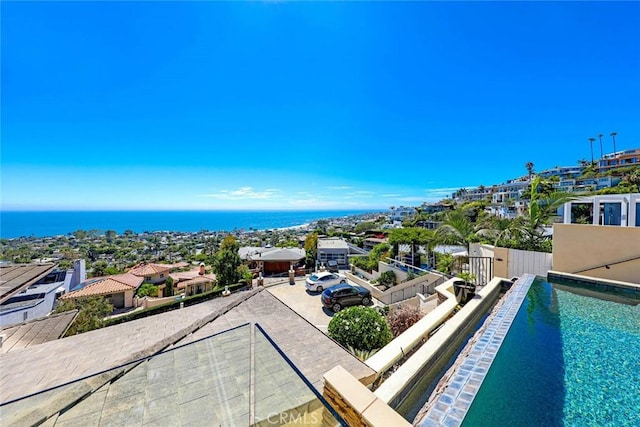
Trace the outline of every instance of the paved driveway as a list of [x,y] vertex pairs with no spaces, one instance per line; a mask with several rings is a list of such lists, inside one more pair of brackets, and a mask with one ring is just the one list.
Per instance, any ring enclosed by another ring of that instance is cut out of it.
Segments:
[[298,278],[293,286],[287,283],[269,287],[266,289],[304,318],[323,332],[327,333],[328,325],[334,313],[330,310],[323,308],[320,298],[320,293],[315,293],[307,292],[303,278]]

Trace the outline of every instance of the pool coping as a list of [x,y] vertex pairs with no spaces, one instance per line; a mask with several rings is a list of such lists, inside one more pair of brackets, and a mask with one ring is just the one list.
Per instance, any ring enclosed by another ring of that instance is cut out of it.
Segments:
[[562,284],[563,282],[576,283],[583,285],[588,285],[606,290],[615,289],[630,293],[635,296],[640,297],[640,284],[596,277],[575,274],[551,270],[547,274],[547,281],[558,281]]
[[461,425],[491,366],[509,329],[519,310],[536,276],[531,274],[526,274],[519,278],[494,309],[490,316],[465,347],[456,361],[438,385],[427,403],[414,419],[414,426],[426,427],[434,425],[455,426]]

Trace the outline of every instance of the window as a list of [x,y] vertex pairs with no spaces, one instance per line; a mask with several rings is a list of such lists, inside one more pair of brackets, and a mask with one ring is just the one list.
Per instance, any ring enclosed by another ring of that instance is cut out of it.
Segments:
[[621,203],[603,203],[600,207],[600,225],[621,225]]

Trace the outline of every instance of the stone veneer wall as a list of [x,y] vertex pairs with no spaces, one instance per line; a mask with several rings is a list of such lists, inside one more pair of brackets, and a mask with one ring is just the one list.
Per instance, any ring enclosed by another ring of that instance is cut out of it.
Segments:
[[323,376],[325,381],[323,395],[328,402],[340,415],[350,427],[411,427],[410,423],[403,418],[389,406],[377,397],[366,387],[341,366],[337,366]]

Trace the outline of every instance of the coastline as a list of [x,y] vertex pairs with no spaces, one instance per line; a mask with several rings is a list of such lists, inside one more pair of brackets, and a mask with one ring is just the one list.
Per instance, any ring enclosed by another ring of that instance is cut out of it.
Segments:
[[281,231],[292,230],[302,230],[321,220],[331,220],[375,214],[381,211],[339,210],[341,211],[4,211],[0,212],[0,237],[4,239],[32,238],[43,238],[70,235],[79,230],[90,231],[96,234],[103,234],[108,230],[112,230],[119,234],[124,234],[127,230],[137,234],[160,232],[179,232],[183,233],[256,231],[277,230]]
[[[311,223],[307,223],[299,225],[285,227],[275,228],[276,231],[298,230],[307,229],[313,224]],[[261,231],[265,231],[263,230],[258,230]]]

